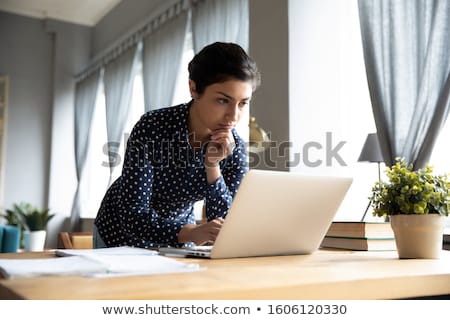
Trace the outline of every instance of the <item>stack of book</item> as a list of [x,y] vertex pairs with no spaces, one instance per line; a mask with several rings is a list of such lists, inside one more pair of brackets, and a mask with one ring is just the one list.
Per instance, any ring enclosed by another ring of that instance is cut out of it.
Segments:
[[450,228],[446,228],[444,229],[443,240],[443,249],[446,250],[450,250]]
[[393,232],[389,222],[359,222],[341,221],[339,222],[333,222],[322,242],[321,247],[328,248],[335,248],[365,251],[379,251],[396,250],[396,246]]

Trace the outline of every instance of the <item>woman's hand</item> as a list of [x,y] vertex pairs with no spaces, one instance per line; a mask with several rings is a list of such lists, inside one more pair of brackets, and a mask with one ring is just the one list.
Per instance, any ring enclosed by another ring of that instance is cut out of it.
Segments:
[[220,230],[224,220],[223,218],[217,218],[213,220],[203,224],[197,225],[190,224],[186,225],[181,229],[179,233],[178,238],[179,243],[193,242],[197,245],[203,245],[207,243],[214,243]]
[[211,135],[210,140],[208,143],[205,155],[205,164],[207,180],[208,184],[213,184],[221,175],[219,164],[219,162],[227,157],[232,154],[235,146],[234,138],[232,134],[231,130],[225,129],[218,129],[220,130],[213,131]]
[[205,166],[210,167],[218,166],[219,162],[227,157],[232,154],[235,146],[235,142],[231,130],[225,129],[219,129],[214,131],[213,131],[210,137],[210,141],[208,143],[205,155]]

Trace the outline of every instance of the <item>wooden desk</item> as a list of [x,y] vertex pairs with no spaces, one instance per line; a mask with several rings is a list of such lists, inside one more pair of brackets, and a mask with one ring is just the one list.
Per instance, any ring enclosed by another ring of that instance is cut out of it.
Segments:
[[[323,299],[389,299],[450,294],[450,251],[443,251],[440,260],[401,260],[397,258],[397,252],[358,252],[321,250],[311,255],[214,260],[183,259],[183,261],[200,263],[206,270],[193,273],[109,278],[105,279],[72,276],[25,278],[9,280],[4,279],[0,280],[0,299],[167,299],[184,299],[188,300],[201,299]],[[24,253],[20,254],[1,254],[0,258],[10,258],[51,257],[52,253]]]

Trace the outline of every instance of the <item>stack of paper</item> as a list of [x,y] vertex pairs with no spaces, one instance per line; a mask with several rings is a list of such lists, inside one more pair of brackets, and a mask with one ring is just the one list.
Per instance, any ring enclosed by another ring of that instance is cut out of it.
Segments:
[[55,250],[55,255],[63,257],[66,256],[79,256],[92,255],[96,256],[111,255],[117,256],[126,255],[133,255],[131,256],[140,255],[158,255],[158,251],[141,248],[124,246],[120,247],[116,247],[95,249],[59,249]]
[[198,264],[189,264],[180,262],[170,258],[158,255],[157,252],[144,249],[125,247],[115,248],[76,250],[59,250],[55,253],[65,256],[53,259],[0,259],[0,273],[6,278],[64,275],[78,275],[94,277],[104,277],[159,274],[185,272],[192,272],[201,270]]

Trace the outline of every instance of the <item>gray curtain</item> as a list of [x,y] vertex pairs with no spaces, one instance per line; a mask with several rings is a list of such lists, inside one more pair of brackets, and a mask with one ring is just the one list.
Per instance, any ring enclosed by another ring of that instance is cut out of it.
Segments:
[[[172,102],[178,73],[180,67],[184,49],[184,46],[188,23],[188,12],[182,12],[179,15],[163,25],[156,31],[145,38],[143,46],[143,79],[144,87],[145,109],[147,111],[169,106]],[[188,86],[188,79],[186,79],[186,86]]]
[[440,130],[443,126],[449,113],[450,77],[450,1],[444,0],[381,0],[375,1],[359,0],[359,13],[366,70],[375,121],[382,151],[387,165],[392,165],[396,157],[403,157],[416,168],[423,167],[428,161]]
[[[217,41],[226,42],[233,42],[238,44],[246,51],[248,51],[249,41],[249,9],[248,0],[205,0],[197,3],[192,9],[192,31],[194,52],[197,53],[205,46]],[[249,129],[250,109],[248,108],[236,127],[239,134],[245,141],[249,141]]]
[[82,190],[86,190],[82,187],[84,179],[84,175],[83,174],[87,158],[91,127],[93,115],[100,83],[100,71],[98,71],[76,84],[75,93],[75,112],[74,116],[75,122],[74,126],[75,132],[75,151],[76,171],[78,183],[73,203],[70,221],[70,228],[73,232],[79,229],[80,215],[83,209],[83,199]]
[[[121,137],[124,132],[125,126],[130,112],[133,83],[134,78],[138,63],[139,54],[138,46],[136,45],[122,54],[110,63],[106,65],[104,73],[105,100],[106,108],[106,121],[109,155],[110,175],[115,167],[115,152],[111,152],[112,148],[117,150],[121,141]],[[111,182],[111,175],[110,176],[110,184]]]
[[248,0],[209,0],[198,3],[192,10],[192,28],[194,52],[197,53],[205,46],[213,42],[219,41],[224,42],[233,42],[239,44],[244,50],[248,50],[249,36],[249,17]]

